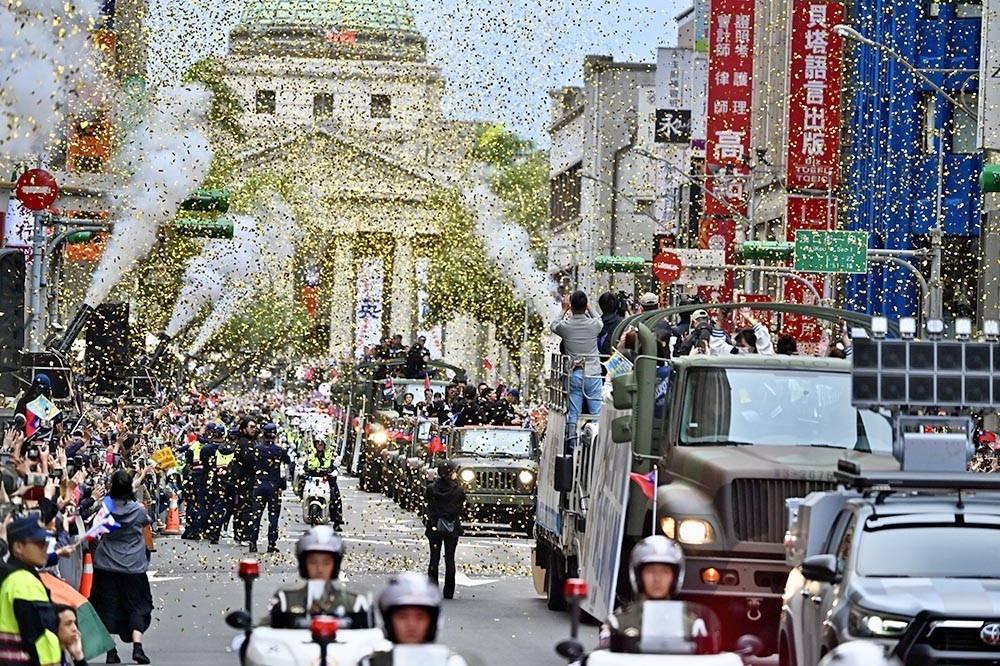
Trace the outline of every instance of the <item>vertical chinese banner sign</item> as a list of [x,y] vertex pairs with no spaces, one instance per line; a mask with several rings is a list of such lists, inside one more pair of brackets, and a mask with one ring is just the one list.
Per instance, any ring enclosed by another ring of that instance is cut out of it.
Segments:
[[[787,132],[787,188],[793,191],[805,190],[814,193],[788,197],[786,217],[787,240],[793,240],[798,229],[834,229],[836,225],[836,202],[830,198],[838,183],[842,38],[833,32],[833,27],[843,22],[844,8],[842,4],[825,0],[794,0],[792,13]],[[821,332],[815,320],[789,315],[784,317],[784,330],[801,341],[817,342]],[[784,293],[785,301],[810,303],[813,297],[802,284],[786,279]],[[819,292],[823,292],[824,280],[818,276],[808,276]]]
[[418,258],[415,262],[415,275],[417,287],[417,322],[418,336],[424,336],[426,340],[425,346],[429,351],[432,359],[440,358],[443,352],[442,327],[438,325],[430,325],[428,314],[429,310],[428,302],[429,298],[427,290],[430,260],[425,258]]
[[[708,105],[705,166],[706,184],[705,188],[704,215],[700,227],[700,248],[705,249],[725,249],[727,264],[735,261],[735,223],[747,215],[749,168],[746,157],[750,152],[754,18],[755,0],[716,0],[711,2],[708,29],[709,57],[708,80]],[[728,274],[725,285],[715,294],[707,294],[712,300],[731,302],[733,297],[733,278]]]
[[355,356],[362,357],[367,346],[376,345],[380,342],[382,335],[382,322],[384,291],[384,261],[380,258],[365,258],[358,263],[357,272]]

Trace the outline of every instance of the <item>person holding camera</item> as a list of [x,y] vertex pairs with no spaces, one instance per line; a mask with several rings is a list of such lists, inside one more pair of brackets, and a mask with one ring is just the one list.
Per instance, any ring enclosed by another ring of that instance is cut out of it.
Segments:
[[674,353],[675,357],[687,356],[696,353],[708,354],[713,332],[713,327],[707,311],[703,309],[698,309],[691,314],[688,334],[680,343],[675,346]]
[[622,309],[624,292],[616,293],[609,291],[602,294],[598,300],[598,305],[601,311],[602,328],[598,336],[598,350],[603,360],[611,355],[614,343],[613,334],[618,325],[624,320],[627,314],[627,309]]
[[589,414],[595,415],[600,413],[602,396],[602,383],[600,357],[598,349],[598,337],[603,327],[601,319],[593,317],[586,294],[578,289],[562,303],[562,317],[550,325],[550,330],[562,338],[565,353],[571,357],[572,363],[568,384],[567,427],[573,442],[575,441],[577,416],[586,408]]

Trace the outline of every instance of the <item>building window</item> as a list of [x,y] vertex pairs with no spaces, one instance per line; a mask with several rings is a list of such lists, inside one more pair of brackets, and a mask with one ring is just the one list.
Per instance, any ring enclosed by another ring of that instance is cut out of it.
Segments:
[[580,217],[581,211],[581,164],[577,163],[550,180],[550,226],[554,228],[564,225]]
[[318,118],[321,117],[329,117],[334,115],[335,96],[330,93],[316,93],[313,98],[313,116]]
[[972,113],[971,114],[961,107],[954,107],[952,111],[953,133],[951,150],[952,154],[961,154],[965,155],[977,153],[977,141],[978,123],[976,114],[978,107],[978,92],[962,92],[960,93],[953,93],[953,97]]
[[941,15],[941,8],[945,5],[950,5],[954,7],[953,14],[955,18],[978,18],[982,16],[982,0],[948,0],[941,2],[937,2],[929,0],[925,0],[922,4],[924,17],[937,18]]
[[372,118],[391,118],[391,100],[390,96],[383,94],[372,94],[370,100],[370,113]]
[[255,113],[260,114],[265,114],[274,115],[276,108],[276,95],[274,90],[257,90],[255,98]]

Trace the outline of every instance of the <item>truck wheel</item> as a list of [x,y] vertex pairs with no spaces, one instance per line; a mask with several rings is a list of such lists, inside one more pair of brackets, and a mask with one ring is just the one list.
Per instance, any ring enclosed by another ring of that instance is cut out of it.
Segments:
[[554,611],[563,611],[567,609],[567,604],[564,594],[565,570],[564,572],[565,565],[564,558],[552,548],[548,562],[548,566],[546,570],[546,604],[548,609]]

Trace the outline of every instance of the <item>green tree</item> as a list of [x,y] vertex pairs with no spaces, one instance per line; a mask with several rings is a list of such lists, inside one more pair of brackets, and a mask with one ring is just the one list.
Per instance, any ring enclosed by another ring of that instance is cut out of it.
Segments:
[[[443,213],[444,222],[431,247],[424,248],[431,259],[428,286],[428,297],[431,319],[443,323],[458,314],[465,314],[480,322],[496,324],[499,341],[517,356],[525,336],[525,303],[515,299],[511,281],[488,259],[483,241],[478,233],[474,213],[466,209],[458,192],[442,192],[434,203]],[[548,155],[499,125],[481,127],[470,155],[477,161],[493,168],[489,184],[491,189],[503,202],[507,220],[528,230],[536,265],[541,265],[546,249],[548,169]],[[529,337],[537,339],[541,331],[541,318],[532,314],[528,319]]]

